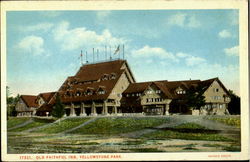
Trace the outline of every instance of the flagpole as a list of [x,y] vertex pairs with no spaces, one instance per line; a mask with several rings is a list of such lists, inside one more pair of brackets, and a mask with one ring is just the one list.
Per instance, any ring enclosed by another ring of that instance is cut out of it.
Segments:
[[111,53],[111,45],[110,48],[110,60],[112,60]]
[[94,47],[93,49],[93,64],[94,62]]
[[86,50],[86,63],[88,63],[88,54]]
[[[120,55],[121,53],[119,48],[119,50],[119,61],[120,59]],[[119,47],[120,49],[120,44]]]
[[107,60],[107,46],[105,44],[105,60]]
[[123,61],[124,59],[124,43],[123,45]]
[[82,56],[82,49],[81,52],[81,67],[83,65]]
[[97,49],[97,62],[99,58],[99,49]]

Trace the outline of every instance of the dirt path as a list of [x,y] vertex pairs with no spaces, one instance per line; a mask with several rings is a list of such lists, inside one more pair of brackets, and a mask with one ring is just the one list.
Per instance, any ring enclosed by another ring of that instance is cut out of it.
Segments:
[[60,122],[68,118],[62,118],[60,119],[59,119],[51,123],[43,125],[39,127],[35,127],[24,131],[22,132],[32,132],[32,131],[44,128],[48,127],[59,122],[60,120]]
[[157,129],[168,128],[172,128],[179,125],[186,123],[195,123],[205,127],[206,128],[211,130],[215,130],[219,131],[221,135],[239,140],[240,138],[240,129],[233,126],[231,126],[221,123],[211,120],[205,118],[205,116],[201,116],[184,115],[180,115],[176,116],[166,116],[171,120],[161,125],[157,126],[152,129],[145,129],[137,131],[121,134],[120,135],[121,137],[134,138],[138,138],[143,135],[157,131]]
[[59,134],[65,134],[73,131],[80,128],[85,126],[88,125],[88,124],[93,122],[99,118],[93,118],[89,120],[88,121],[83,123],[84,124],[81,124],[78,126],[64,131]]
[[18,128],[22,127],[31,123],[35,121],[31,118],[32,119],[30,119],[27,121],[21,124],[20,124],[8,129],[8,131]]

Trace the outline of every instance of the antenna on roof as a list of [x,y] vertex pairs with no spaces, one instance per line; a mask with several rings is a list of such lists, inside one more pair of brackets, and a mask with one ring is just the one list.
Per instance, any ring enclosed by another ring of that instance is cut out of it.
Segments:
[[123,61],[124,59],[124,49],[125,47],[123,43],[123,45]]
[[110,48],[110,60],[112,60],[111,53],[111,45]]
[[93,49],[93,64],[94,62],[94,47]]
[[86,50],[86,63],[88,63],[87,52]]
[[105,44],[105,60],[107,60],[107,46]]
[[81,60],[81,65],[83,65],[83,62],[82,55],[83,57],[82,53],[82,49],[81,52],[81,56],[80,54]]
[[99,58],[99,49],[97,49],[97,62]]

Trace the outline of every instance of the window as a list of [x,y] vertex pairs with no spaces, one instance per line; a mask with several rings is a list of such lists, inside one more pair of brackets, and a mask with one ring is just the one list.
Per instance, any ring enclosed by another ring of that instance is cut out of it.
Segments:
[[161,90],[156,90],[157,95],[158,94],[161,93]]
[[127,94],[126,96],[129,97],[131,95]]
[[105,94],[105,91],[103,90],[101,90],[97,93],[100,94]]
[[108,80],[108,75],[106,74],[104,74],[102,78],[102,80]]
[[93,93],[93,91],[88,89],[86,93],[88,95],[92,95]]
[[134,97],[134,94],[132,94],[132,97]]
[[147,90],[147,94],[152,94],[152,90]]
[[76,96],[80,96],[81,94],[80,90],[79,92],[78,90],[76,93]]
[[110,79],[116,79],[116,75],[117,74],[113,73],[110,75]]

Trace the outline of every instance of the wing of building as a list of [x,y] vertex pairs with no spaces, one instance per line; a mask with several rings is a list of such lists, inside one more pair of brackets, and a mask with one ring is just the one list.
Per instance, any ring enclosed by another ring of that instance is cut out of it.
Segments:
[[[124,60],[116,60],[114,61],[104,62],[92,64],[87,64],[82,66],[77,73],[73,76],[68,77],[58,91],[59,96],[60,95],[62,102],[65,106],[66,111],[66,115],[70,115],[72,116],[79,115],[83,116],[90,115],[94,116],[100,114],[112,114],[122,113],[120,99],[121,101],[123,91],[127,88],[130,84],[135,82],[135,80],[126,61]],[[55,100],[55,96],[50,102],[50,104],[54,104]]]
[[[144,82],[136,83],[135,79],[126,60],[115,60],[111,61],[88,64],[83,65],[74,76],[68,76],[57,92],[42,93],[37,96],[33,96],[34,104],[32,107],[24,101],[26,107],[21,108],[19,103],[18,111],[27,111],[32,109],[36,109],[36,115],[43,116],[51,114],[52,108],[55,103],[56,94],[60,96],[62,102],[65,106],[67,116],[83,116],[92,115],[90,116],[102,115],[136,113],[147,115],[167,115],[176,113],[179,114],[220,114],[218,115],[228,114],[227,107],[230,100],[228,91],[218,78],[214,78],[202,81],[198,80],[168,81],[168,80]],[[205,100],[205,105],[198,111],[188,107],[185,101],[187,94],[192,89],[197,90],[194,92],[204,96]],[[199,87],[201,90],[198,91]]]
[[35,115],[36,111],[37,107],[38,109],[38,104],[36,102],[37,96],[27,95],[21,95],[19,100],[15,106],[15,108],[17,112],[17,116],[31,116]]

